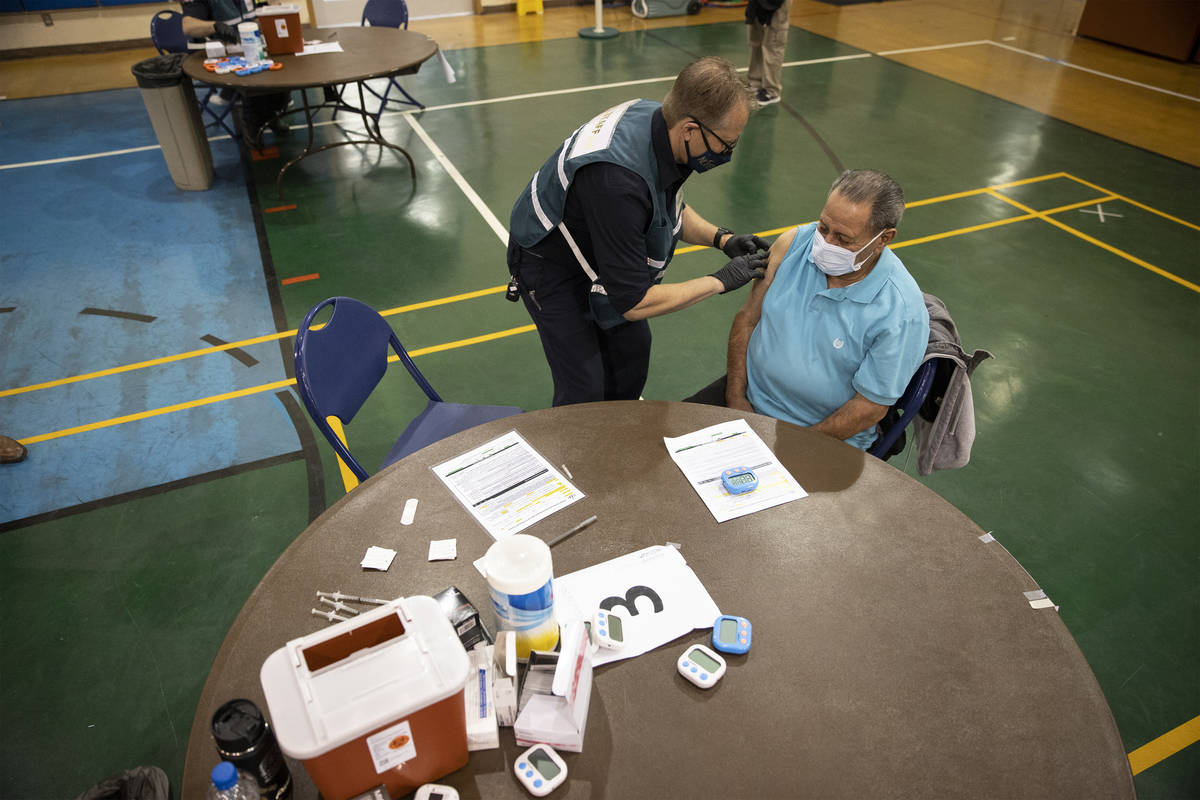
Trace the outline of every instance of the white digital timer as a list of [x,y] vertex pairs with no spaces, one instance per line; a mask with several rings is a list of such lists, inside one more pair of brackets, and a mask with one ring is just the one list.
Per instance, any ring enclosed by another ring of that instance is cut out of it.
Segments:
[[610,650],[616,650],[621,648],[625,641],[623,629],[623,623],[621,617],[603,609],[598,609],[595,614],[591,623],[591,631],[592,639],[598,647]]
[[677,669],[682,676],[697,686],[703,689],[712,688],[726,672],[726,663],[721,656],[706,646],[697,644],[689,646],[677,660]]
[[514,771],[518,779],[531,794],[540,797],[547,795],[563,783],[567,775],[567,765],[551,746],[544,744],[536,744],[525,751],[514,761]]
[[414,800],[459,800],[459,795],[456,789],[452,787],[429,783],[431,784],[425,784],[418,788],[414,796]]

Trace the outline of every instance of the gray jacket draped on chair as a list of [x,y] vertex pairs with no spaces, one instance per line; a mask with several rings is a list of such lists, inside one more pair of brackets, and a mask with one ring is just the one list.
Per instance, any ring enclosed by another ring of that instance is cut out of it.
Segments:
[[930,318],[930,336],[924,360],[940,359],[933,386],[926,401],[914,422],[918,455],[917,467],[920,475],[930,475],[934,470],[962,467],[968,463],[975,434],[975,426],[970,378],[976,367],[985,360],[994,356],[986,350],[975,350],[969,356],[963,348],[955,325],[942,300],[925,292],[923,296]]

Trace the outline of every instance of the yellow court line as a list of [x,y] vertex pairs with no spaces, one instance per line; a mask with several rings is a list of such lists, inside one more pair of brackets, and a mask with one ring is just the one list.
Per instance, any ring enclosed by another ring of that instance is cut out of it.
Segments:
[[[285,331],[186,352],[51,381],[22,387],[0,390],[0,398],[55,387],[179,361],[195,357],[278,340],[295,336],[296,329]],[[398,307],[379,312],[385,317],[476,298],[505,291],[507,286],[503,285]],[[322,326],[313,326],[316,330]]]
[[[995,190],[1045,181],[1069,176],[1063,172],[1058,172],[994,185],[905,203],[906,209],[928,205],[985,194]],[[695,245],[676,249],[674,254],[679,255],[708,249],[707,245]],[[794,225],[756,233],[761,237],[777,235],[797,226]],[[1021,220],[1015,219],[1009,219],[999,224],[1005,224]],[[945,236],[955,235],[959,232],[948,232]],[[973,229],[959,229],[963,232],[969,232]]]
[[1200,286],[1093,237],[1075,229],[1050,216],[1050,212],[1038,212],[1021,203],[998,192],[992,192],[993,196],[1021,210],[1035,215],[1039,218],[1081,239],[1121,257],[1139,266],[1200,294]]
[[[26,445],[33,444],[176,412],[293,386],[296,379],[288,379],[163,407],[30,437],[17,440]],[[412,357],[453,349],[522,333],[535,329],[533,324],[494,333],[455,341],[412,351]],[[399,356],[391,356],[388,361],[397,361]]]
[[[219,352],[293,337],[297,332],[293,330],[280,332],[195,350],[31,385],[0,390],[0,398],[56,387],[170,363]],[[398,307],[379,312],[385,317],[500,293],[506,291],[506,285],[488,288]],[[1065,176],[1067,173],[1054,173],[959,193],[912,202],[907,207],[914,207],[984,193],[990,190],[1037,182]],[[691,246],[675,250],[678,255],[708,249],[704,246]],[[794,226],[760,232],[758,236],[770,236],[782,233]]]
[[912,208],[989,193],[996,190],[1030,184],[1065,177],[1067,173],[1059,172],[1003,183],[976,189],[905,203],[905,208]]
[[1099,191],[1111,194],[1114,198],[1157,215],[1178,224],[1200,231],[1200,225],[1195,224],[1171,215],[1149,206],[1076,177],[1067,173],[1062,173],[1066,178]]
[[[19,440],[27,445],[186,409],[263,392],[295,383],[291,380],[220,395],[108,420]],[[1027,213],[1020,216],[932,235],[896,244],[896,248],[937,240],[1036,218],[1041,218],[1056,223],[1044,215],[1096,204],[1095,199],[1041,212],[1034,211],[996,192],[994,196],[1019,207]],[[536,325],[529,324],[506,330],[413,350],[409,356],[415,357],[472,345],[536,330]],[[452,297],[389,309],[385,314],[393,314],[455,302]],[[463,299],[504,291],[505,286],[454,296]],[[268,340],[286,335],[294,335],[295,330],[288,333],[259,338]],[[389,364],[398,361],[400,357],[393,355],[388,358]],[[772,235],[767,232],[758,235]],[[229,345],[219,349],[228,349]]]
[[926,243],[965,234],[1002,226],[1018,222],[1031,220],[1038,218],[1033,214],[1025,214],[1000,220],[922,237],[890,244],[889,248],[893,250],[909,246]]
[[1200,715],[1160,736],[1128,754],[1132,774],[1136,775],[1200,740]]

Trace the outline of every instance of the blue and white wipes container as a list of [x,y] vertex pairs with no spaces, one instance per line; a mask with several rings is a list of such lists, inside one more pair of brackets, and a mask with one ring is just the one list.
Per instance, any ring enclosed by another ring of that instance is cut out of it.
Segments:
[[493,543],[483,560],[498,629],[514,631],[518,659],[527,659],[531,650],[552,651],[558,642],[559,630],[554,611],[553,574],[551,554],[548,545],[539,538],[524,534],[516,534]]

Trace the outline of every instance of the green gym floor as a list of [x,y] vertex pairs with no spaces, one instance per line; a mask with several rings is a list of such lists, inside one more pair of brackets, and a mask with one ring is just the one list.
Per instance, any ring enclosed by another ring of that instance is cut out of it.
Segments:
[[[174,193],[157,152],[146,153],[146,169],[123,169],[123,155],[73,163],[113,165],[88,185],[99,224],[125,237],[86,243],[93,250],[167,248],[157,268],[130,279],[119,257],[105,268],[122,289],[101,302],[89,281],[36,281],[11,252],[0,263],[0,331],[5,337],[0,426],[30,444],[29,461],[0,470],[0,723],[3,798],[71,798],[105,776],[136,765],[157,764],[178,784],[197,697],[225,632],[258,579],[309,521],[345,493],[334,458],[289,390],[291,332],[311,305],[331,295],[352,295],[383,311],[430,381],[449,400],[543,408],[552,389],[539,342],[521,305],[504,301],[504,234],[511,204],[547,155],[583,120],[632,96],[662,99],[679,68],[702,53],[745,63],[745,26],[731,22],[626,33],[602,43],[575,38],[447,52],[459,80],[451,85],[433,63],[403,82],[428,110],[382,117],[383,134],[412,153],[418,177],[414,188],[403,159],[372,147],[341,146],[291,169],[279,199],[273,182],[281,160],[251,161],[228,141],[213,142],[218,177],[212,193]],[[909,205],[894,247],[922,288],[946,301],[966,347],[992,351],[973,381],[977,436],[969,466],[920,479],[993,534],[1048,592],[1095,672],[1130,753],[1184,725],[1184,745],[1200,737],[1200,553],[1196,522],[1200,508],[1200,176],[1197,169],[795,27],[789,38],[784,101],[752,116],[730,165],[688,180],[685,200],[714,224],[772,235],[816,217],[832,178],[849,166],[882,168],[902,183]],[[682,399],[723,373],[728,326],[743,297],[734,293],[653,321],[654,349],[646,399]],[[363,464],[376,464],[424,400],[402,369],[392,369],[347,435]],[[76,305],[150,314],[174,301],[183,309],[232,306],[213,346],[142,333],[135,320],[102,317],[107,332],[94,335]],[[1200,797],[1200,747],[1166,744],[1133,762],[1142,798]],[[40,338],[53,325],[20,314],[38,289],[73,317],[52,358]],[[691,248],[675,256],[667,280],[705,275],[725,263],[713,250]],[[158,231],[125,218],[148,194],[170,206]],[[225,238],[240,240],[219,278],[212,263]],[[35,368],[67,350],[84,352],[76,367]],[[385,577],[394,596],[407,593],[402,564]],[[161,477],[125,478],[147,461],[162,462]],[[299,129],[278,146],[285,158],[301,148]],[[346,135],[332,123],[316,129],[324,142]],[[908,450],[889,462],[916,477]],[[49,506],[26,500],[25,492],[56,498]],[[57,114],[60,107],[29,105],[27,113]],[[2,181],[42,168],[0,171]],[[64,177],[38,177],[39,193]],[[117,376],[90,374],[131,364]]]

